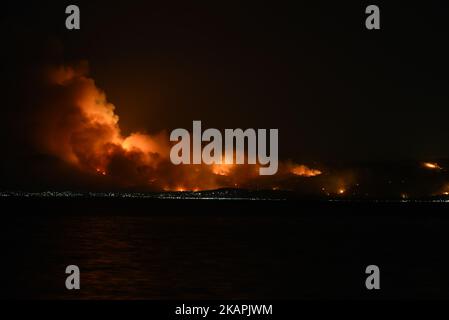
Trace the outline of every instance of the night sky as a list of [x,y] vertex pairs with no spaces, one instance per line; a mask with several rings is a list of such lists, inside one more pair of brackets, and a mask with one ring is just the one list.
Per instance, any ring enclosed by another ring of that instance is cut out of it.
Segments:
[[[91,76],[116,107],[122,129],[126,133],[137,130],[151,133],[178,128],[191,128],[192,120],[201,120],[206,127],[220,128],[279,128],[279,152],[280,158],[319,162],[392,161],[449,157],[448,139],[449,135],[448,19],[449,9],[446,1],[429,1],[413,4],[409,1],[380,2],[292,1],[288,3],[274,2],[270,4],[233,2],[110,1],[60,1],[52,3],[35,1],[28,4],[14,2],[2,5],[0,30],[2,42],[1,58],[2,172],[4,186],[27,178],[22,173],[23,166],[32,167],[35,160],[46,157],[31,141],[38,103],[44,95],[36,75],[42,66],[88,60]],[[365,28],[365,6],[376,3],[381,9],[381,30],[369,31]],[[81,9],[81,30],[65,30],[65,6],[76,3]]]

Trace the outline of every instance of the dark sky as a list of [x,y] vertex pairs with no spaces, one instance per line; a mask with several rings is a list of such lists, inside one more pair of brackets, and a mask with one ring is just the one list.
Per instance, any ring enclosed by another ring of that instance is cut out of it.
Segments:
[[[69,63],[83,59],[89,61],[91,76],[117,108],[122,128],[127,132],[142,130],[153,132],[180,127],[190,128],[192,120],[202,120],[205,126],[220,128],[280,128],[280,157],[311,161],[354,161],[372,159],[417,159],[449,156],[448,140],[449,134],[448,20],[449,11],[447,1],[426,1],[416,5],[409,1],[391,1],[387,4],[376,1],[294,1],[282,3],[277,1],[270,4],[222,1],[194,2],[148,1],[63,1],[2,4],[1,15],[2,60],[3,119],[2,140],[9,154],[33,153],[28,148],[25,133],[29,124],[27,114],[41,94],[33,82],[32,70],[46,63]],[[365,30],[365,7],[371,3],[379,5],[381,10],[381,31]],[[81,11],[81,31],[65,30],[65,7],[69,4],[79,4]],[[10,156],[3,159],[6,164]]]

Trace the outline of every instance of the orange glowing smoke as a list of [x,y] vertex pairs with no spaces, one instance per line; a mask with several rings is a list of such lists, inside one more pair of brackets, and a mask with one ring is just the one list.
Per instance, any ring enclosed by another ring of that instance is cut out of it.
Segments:
[[86,76],[87,72],[87,64],[81,64],[75,67],[62,67],[49,69],[48,78],[51,91],[50,102],[46,101],[39,116],[39,145],[48,152],[77,167],[83,171],[109,177],[119,184],[129,186],[154,184],[158,180],[157,173],[163,163],[167,161],[170,148],[167,135],[163,132],[154,136],[137,132],[125,137],[121,132],[119,125],[119,118],[115,112],[115,106],[108,102],[104,93],[96,87],[95,82]]
[[300,176],[309,177],[313,177],[322,174],[322,172],[321,171],[316,169],[312,169],[304,165],[296,165],[291,168],[290,172],[295,175]]
[[[94,80],[87,76],[88,68],[86,62],[74,67],[60,67],[50,69],[47,76],[50,95],[40,108],[38,127],[39,146],[44,150],[83,171],[105,179],[112,185],[130,187],[143,186],[161,190],[198,190],[240,186],[244,187],[259,186],[254,180],[260,179],[257,173],[258,165],[236,165],[228,164],[175,166],[170,162],[169,155],[171,144],[165,131],[155,135],[138,132],[126,136],[121,133],[118,116],[115,112],[115,106],[107,101],[105,93],[96,87]],[[289,175],[308,177],[320,175],[321,171],[302,165],[284,165]],[[274,187],[267,184],[267,188]]]

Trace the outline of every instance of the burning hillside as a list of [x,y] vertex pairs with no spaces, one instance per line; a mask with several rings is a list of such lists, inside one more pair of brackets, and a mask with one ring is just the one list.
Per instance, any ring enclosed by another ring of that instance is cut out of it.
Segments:
[[203,190],[227,187],[250,188],[261,187],[268,188],[283,187],[283,181],[292,177],[303,177],[308,178],[320,175],[322,171],[289,162],[280,163],[278,172],[275,176],[268,178],[259,177],[258,170],[261,164],[237,164],[217,163],[210,165],[201,164],[173,165],[169,158],[171,143],[165,131],[152,135],[142,132],[135,132],[128,135],[123,134],[119,125],[119,117],[116,112],[115,106],[108,101],[105,94],[96,85],[93,79],[89,78],[87,64],[83,63],[77,66],[63,66],[50,68],[47,73],[48,88],[49,93],[45,101],[39,101],[37,140],[39,148],[86,174],[96,175],[98,179],[107,180],[110,185],[127,188],[146,188],[156,190]]

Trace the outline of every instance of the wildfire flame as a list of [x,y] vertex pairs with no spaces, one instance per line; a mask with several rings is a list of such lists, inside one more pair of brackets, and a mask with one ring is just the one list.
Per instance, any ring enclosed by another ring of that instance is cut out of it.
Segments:
[[[115,111],[115,106],[107,101],[105,93],[98,89],[93,79],[87,77],[88,69],[86,62],[76,66],[66,66],[50,69],[47,76],[51,93],[50,101],[46,100],[39,112],[38,134],[40,146],[46,151],[85,172],[94,174],[122,186],[147,186],[162,190],[200,190],[224,187],[250,186],[253,181],[259,178],[257,171],[258,165],[241,165],[223,164],[174,166],[169,159],[171,143],[166,132],[152,135],[141,132],[136,132],[126,136],[122,134],[119,124],[119,118]],[[287,174],[304,177],[312,177],[322,174],[320,170],[312,169],[304,165],[280,164],[282,174]],[[279,188],[280,183],[276,182],[275,188]],[[266,185],[272,189],[274,185]]]
[[322,173],[321,171],[316,169],[312,169],[304,165],[296,165],[291,168],[290,172],[295,175],[300,176],[309,177],[313,177],[319,175],[323,174]]
[[434,170],[441,170],[442,168],[438,163],[432,162],[425,162],[422,164],[425,168],[429,169]]
[[213,164],[212,167],[212,172],[217,175],[225,176],[229,176],[231,173],[235,165],[222,163],[223,164]]

